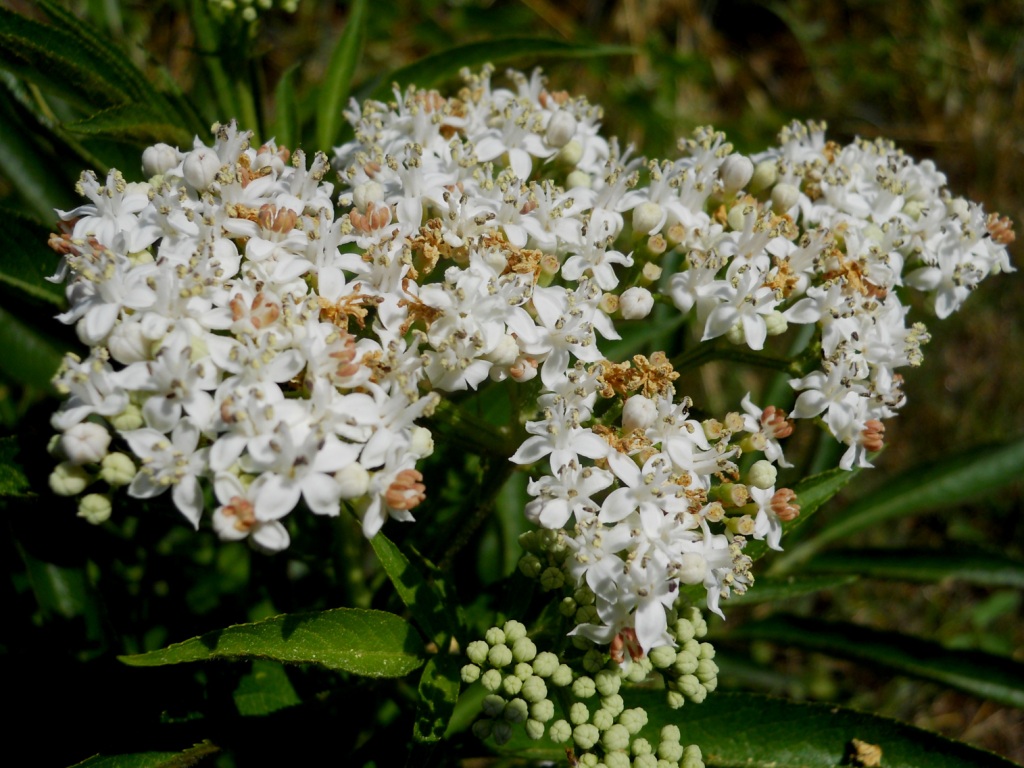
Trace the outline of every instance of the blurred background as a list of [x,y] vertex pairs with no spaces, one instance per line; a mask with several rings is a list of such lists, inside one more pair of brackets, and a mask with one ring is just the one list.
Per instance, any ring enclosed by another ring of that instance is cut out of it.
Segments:
[[[946,173],[952,193],[968,197],[1024,226],[1024,4],[1014,0],[721,2],[688,0],[377,0],[371,4],[363,55],[353,79],[357,98],[387,83],[389,72],[455,46],[515,37],[552,39],[587,46],[629,46],[614,54],[566,57],[524,55],[497,64],[527,70],[542,66],[552,89],[564,89],[604,105],[606,131],[634,144],[648,157],[672,156],[677,139],[706,124],[724,130],[740,151],[757,152],[774,142],[779,127],[793,119],[827,120],[830,138],[844,144],[857,136],[890,138],[916,159],[930,158]],[[736,665],[728,665],[729,631],[772,610],[840,619],[934,639],[952,647],[978,649],[1024,661],[1022,591],[945,581],[923,586],[864,580],[845,588],[768,606],[734,607],[710,632],[724,650],[721,683],[810,699],[828,700],[898,718],[985,747],[1024,764],[1024,712],[928,684],[770,643],[736,646]],[[822,522],[843,514],[843,504],[909,467],[973,446],[1024,436],[1024,291],[1019,274],[987,281],[959,314],[940,324],[921,304],[915,308],[933,335],[921,369],[906,371],[908,406],[886,426],[888,447],[877,466],[819,516]],[[302,84],[319,82],[347,19],[347,5],[303,0],[295,13],[264,13],[248,65],[266,95],[259,109],[267,125],[274,116],[273,90],[287,72],[296,84],[300,126],[310,126],[320,104]],[[68,5],[102,29],[157,81],[169,77],[201,103],[208,88],[186,2],[123,2],[91,0]],[[978,503],[902,520],[859,535],[863,544],[930,548],[952,542],[996,548],[1017,559],[1024,557],[1024,509],[1019,481]],[[0,416],[9,432],[54,409],[42,394],[5,381]],[[722,399],[723,371],[710,367],[688,384],[695,401]],[[0,203],[11,209],[23,205],[16,186],[3,180],[0,168]],[[56,169],[70,194],[81,167]],[[32,613],[16,575],[9,595]],[[1010,247],[1016,267],[1022,267],[1023,236]],[[7,6],[31,16],[33,2],[7,2]]]

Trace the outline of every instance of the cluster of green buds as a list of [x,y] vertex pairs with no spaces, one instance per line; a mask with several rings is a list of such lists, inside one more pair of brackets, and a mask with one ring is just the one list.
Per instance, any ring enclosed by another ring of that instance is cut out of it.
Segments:
[[[555,743],[564,744],[576,765],[599,768],[704,768],[699,748],[680,744],[679,730],[674,725],[663,728],[656,745],[639,735],[649,719],[644,708],[627,708],[620,690],[623,682],[642,682],[654,666],[647,657],[631,664],[628,669],[610,661],[608,654],[591,647],[579,660],[580,672],[549,651],[538,652],[524,625],[511,619],[501,627],[491,627],[482,639],[469,644],[466,650],[470,662],[461,669],[462,681],[469,685],[478,681],[488,692],[482,703],[482,716],[473,725],[473,733],[482,740],[493,737],[498,746],[510,740],[515,725],[522,724],[528,737],[537,741],[546,734]],[[695,661],[702,651],[693,639],[696,631],[707,631],[698,611],[691,616],[677,619],[673,627],[690,633],[690,645],[678,653],[680,661],[695,659],[690,676],[704,660]],[[556,705],[548,689],[559,689],[556,694],[564,717],[555,719]],[[673,677],[666,663],[666,679],[672,687],[685,676],[682,672]]]
[[716,689],[718,668],[714,660],[715,650],[711,643],[697,641],[707,634],[707,625],[698,608],[692,607],[670,611],[669,632],[679,646],[660,646],[652,649],[648,657],[653,666],[664,676],[667,693],[667,702],[674,710],[682,707],[687,700],[699,704],[705,699],[706,695]]
[[294,13],[298,8],[299,0],[249,0],[209,0],[209,7],[216,13],[227,15],[239,14],[244,20],[250,22],[255,21],[260,14],[276,8],[288,13]]

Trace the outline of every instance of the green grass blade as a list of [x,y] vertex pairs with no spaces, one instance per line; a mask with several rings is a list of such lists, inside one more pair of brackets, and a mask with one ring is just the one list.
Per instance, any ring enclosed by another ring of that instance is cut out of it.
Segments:
[[1016,707],[1024,707],[1024,665],[1009,658],[976,651],[950,650],[936,643],[897,633],[878,630],[850,623],[824,621],[812,618],[782,615],[776,615],[764,620],[747,624],[732,633],[730,637],[767,641],[857,660],[866,664],[890,669],[900,673],[940,683],[986,699]]
[[361,54],[367,15],[367,0],[353,0],[346,27],[335,48],[328,66],[326,78],[321,88],[317,122],[317,148],[328,153],[338,138],[343,120],[342,111],[350,93],[353,75]]
[[962,544],[955,548],[935,549],[881,548],[836,550],[816,555],[807,562],[805,570],[818,573],[841,574],[857,574],[866,578],[887,579],[917,582],[935,582],[950,579],[991,587],[1012,587],[1024,590],[1024,561],[1012,559],[1001,552],[976,549],[965,549]]

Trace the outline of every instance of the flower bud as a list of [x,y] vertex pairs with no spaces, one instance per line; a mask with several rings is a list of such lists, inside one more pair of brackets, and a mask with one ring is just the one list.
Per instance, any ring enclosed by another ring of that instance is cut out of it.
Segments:
[[551,725],[548,731],[549,738],[556,743],[563,743],[569,740],[572,735],[572,726],[565,719],[560,719]]
[[525,731],[528,737],[533,740],[538,740],[543,737],[545,728],[544,726],[544,722],[531,718],[527,720],[525,727]]
[[501,668],[511,663],[513,659],[512,652],[506,644],[501,643],[492,646],[488,653],[488,663],[495,668]]
[[653,648],[649,653],[649,657],[654,667],[660,669],[664,669],[670,666],[675,662],[677,654],[676,650],[671,646],[666,645]]
[[664,219],[664,212],[660,205],[656,203],[648,201],[641,204],[634,209],[632,219],[634,232],[642,235],[650,233],[661,225]]
[[663,738],[658,747],[657,752],[659,758],[674,764],[679,761],[683,754],[683,748],[677,738],[675,741],[667,740]]
[[221,163],[215,151],[206,147],[199,147],[188,153],[185,158],[182,170],[185,181],[195,189],[201,191],[207,189],[214,180],[221,167]]
[[596,710],[592,717],[591,721],[598,730],[603,732],[606,731],[613,726],[615,716],[609,711],[603,708]]
[[623,724],[613,724],[602,736],[602,746],[607,750],[624,750],[629,748],[630,735],[628,730]]
[[650,291],[641,287],[631,287],[621,294],[619,301],[619,310],[623,318],[629,320],[643,319],[649,315],[654,305],[654,300]]
[[361,497],[368,492],[370,483],[370,475],[364,467],[356,461],[334,473],[334,478],[338,484],[341,499],[353,499]]
[[90,524],[97,525],[107,521],[111,515],[112,509],[112,504],[110,498],[105,495],[93,493],[85,496],[79,501],[77,516],[86,519]]
[[621,681],[618,672],[612,670],[604,669],[595,674],[595,684],[598,692],[604,697],[611,696],[618,693]]
[[541,586],[545,591],[549,591],[559,589],[564,585],[564,575],[560,568],[554,566],[550,566],[541,573],[540,580]]
[[54,493],[61,496],[73,496],[82,492],[92,481],[92,476],[83,468],[68,462],[62,462],[56,466],[49,476],[49,486]]
[[763,490],[767,490],[775,485],[778,472],[776,468],[771,462],[762,459],[757,461],[750,467],[747,477],[747,484]]
[[547,722],[552,719],[554,712],[554,705],[552,700],[545,698],[531,704],[530,709],[530,716],[535,719],[542,722]]
[[115,452],[104,457],[101,464],[100,478],[113,487],[118,487],[130,484],[134,478],[137,470],[135,464],[129,456],[123,453]]
[[559,662],[557,656],[553,653],[545,651],[538,654],[532,662],[533,673],[543,678],[551,676],[558,667]]
[[578,748],[588,750],[596,744],[600,737],[600,732],[595,726],[589,723],[583,723],[576,726],[573,730],[573,739]]
[[[583,146],[578,140],[572,139],[560,149],[556,156],[556,160],[560,165],[571,167],[576,166],[579,162],[583,155]],[[579,171],[573,171],[567,179],[567,186],[570,188],[574,186],[584,186],[589,188],[591,184],[589,174]],[[587,180],[586,184],[570,183],[574,174],[577,173],[586,176]]]
[[144,149],[142,156],[142,166],[147,177],[151,177],[164,174],[176,166],[180,161],[180,153],[176,148],[164,143],[159,143]]
[[779,183],[772,189],[771,198],[773,211],[780,214],[786,212],[796,205],[799,200],[800,192],[795,186],[785,183]]
[[489,717],[497,717],[501,715],[507,703],[504,698],[495,694],[490,694],[484,697],[482,704],[482,710],[485,715]]
[[575,135],[577,127],[576,118],[569,112],[565,110],[558,110],[551,115],[545,134],[545,140],[550,147],[560,149],[568,145]]
[[428,457],[432,455],[434,451],[434,443],[431,432],[426,428],[418,426],[414,426],[411,431],[409,451],[416,459],[420,459]]
[[751,191],[757,193],[774,185],[778,177],[778,173],[776,161],[772,160],[764,160],[756,165],[750,184]]
[[596,687],[593,679],[587,676],[581,676],[573,683],[572,688],[573,695],[577,698],[583,699],[592,697],[596,691]]
[[[527,637],[524,636],[516,638],[512,647],[513,658],[518,662],[531,662],[536,656],[537,652],[536,647],[533,641]],[[506,639],[509,639],[509,633],[506,631]]]
[[523,681],[514,675],[508,675],[503,678],[501,690],[504,695],[511,697],[519,694],[523,685]]
[[788,329],[788,323],[784,315],[776,309],[763,316],[765,323],[768,336],[776,336],[784,334]]
[[353,191],[353,205],[360,213],[365,213],[368,204],[378,204],[384,202],[384,188],[380,183],[371,180],[357,186]]
[[481,676],[480,681],[483,688],[492,693],[496,693],[501,687],[503,681],[503,677],[499,671],[495,669],[489,669]]
[[547,687],[543,680],[537,676],[531,676],[524,681],[521,688],[520,694],[525,701],[532,703],[536,703],[547,699]]
[[461,667],[460,675],[462,682],[469,685],[475,682],[480,678],[481,672],[480,667],[475,664],[468,664]]
[[623,429],[630,431],[636,429],[645,429],[652,426],[657,416],[657,405],[651,400],[639,394],[630,397],[623,406],[622,419]]
[[719,168],[719,172],[726,194],[732,194],[746,186],[754,176],[754,165],[748,157],[734,154],[727,157]]
[[573,725],[577,725],[588,722],[590,718],[590,712],[586,705],[582,702],[575,702],[570,706],[569,715],[569,720]]
[[144,421],[141,409],[135,404],[129,403],[121,413],[107,418],[114,428],[122,432],[129,431],[140,428],[144,425]]
[[515,338],[510,334],[504,334],[492,350],[482,357],[494,365],[501,367],[508,367],[514,364],[520,353],[520,350]]
[[61,436],[60,449],[70,462],[77,465],[99,463],[107,453],[111,438],[110,434],[103,426],[90,422],[82,422],[71,427]]
[[680,559],[680,566],[676,573],[677,578],[684,584],[692,585],[702,583],[707,572],[707,563],[705,558],[699,553],[693,552],[683,553]]

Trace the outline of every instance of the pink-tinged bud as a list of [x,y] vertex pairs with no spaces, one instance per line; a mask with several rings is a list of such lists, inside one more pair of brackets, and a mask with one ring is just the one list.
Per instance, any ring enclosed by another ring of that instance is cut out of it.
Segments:
[[867,450],[871,452],[876,452],[881,450],[884,445],[884,436],[885,428],[883,422],[873,419],[866,422],[865,427],[861,434],[861,439],[862,443]]
[[763,430],[767,436],[778,439],[787,437],[792,434],[793,429],[792,422],[788,421],[786,412],[771,405],[765,408],[760,418],[760,422]]
[[419,505],[425,498],[425,486],[422,482],[423,478],[422,474],[414,469],[406,469],[399,472],[395,479],[384,494],[385,503],[392,509],[401,510],[410,510]]
[[785,522],[793,520],[800,514],[800,506],[794,502],[797,496],[795,492],[788,488],[780,488],[773,496],[770,503],[770,507],[779,519]]

